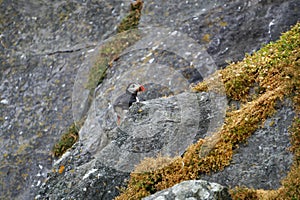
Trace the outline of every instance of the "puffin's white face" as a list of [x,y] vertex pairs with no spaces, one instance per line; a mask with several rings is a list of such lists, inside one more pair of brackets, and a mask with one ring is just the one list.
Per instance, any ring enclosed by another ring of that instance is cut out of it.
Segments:
[[142,85],[135,83],[130,83],[127,88],[127,91],[133,94],[139,91],[144,91],[144,87]]

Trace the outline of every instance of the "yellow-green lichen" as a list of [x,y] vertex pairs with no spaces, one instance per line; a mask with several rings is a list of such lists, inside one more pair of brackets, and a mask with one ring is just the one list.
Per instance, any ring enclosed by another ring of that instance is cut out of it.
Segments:
[[[154,171],[141,173],[132,172],[127,188],[122,190],[122,194],[115,199],[139,199],[152,193],[172,186],[184,180],[197,179],[203,173],[208,173],[212,171],[219,171],[230,164],[232,157],[234,148],[237,148],[239,143],[245,142],[250,135],[262,125],[266,118],[272,116],[276,111],[275,106],[277,102],[285,98],[289,98],[293,99],[295,106],[295,110],[300,111],[300,78],[300,22],[291,29],[291,30],[284,34],[277,42],[267,45],[257,52],[252,55],[247,55],[243,61],[231,64],[225,69],[216,72],[213,76],[220,77],[225,87],[225,91],[228,98],[241,102],[242,105],[239,110],[228,110],[226,116],[224,125],[220,131],[214,135],[220,136],[214,146],[209,148],[210,151],[203,156],[199,156],[204,146],[208,146],[209,138],[199,140],[196,144],[191,145],[183,156],[177,158],[171,163],[163,168]],[[300,179],[299,155],[300,143],[299,123],[294,124],[292,131],[292,141],[295,160],[291,171],[287,178],[283,181],[282,192],[281,196],[278,196],[278,192],[270,191],[255,190],[244,188],[236,188],[230,191],[234,199],[253,199],[262,198],[264,194],[269,194],[271,199],[300,199],[299,187]],[[209,80],[194,87],[194,91],[205,91],[209,90]],[[253,88],[255,92],[250,92]]]
[[206,43],[209,43],[211,39],[211,38],[210,34],[204,34],[202,38],[202,41]]

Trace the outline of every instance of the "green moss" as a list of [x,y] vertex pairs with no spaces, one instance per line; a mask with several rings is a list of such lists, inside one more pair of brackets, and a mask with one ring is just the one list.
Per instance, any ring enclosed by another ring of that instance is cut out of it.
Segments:
[[[247,55],[243,61],[231,64],[225,69],[216,72],[213,77],[194,87],[194,91],[209,91],[212,79],[220,77],[225,87],[227,97],[242,103],[240,110],[228,110],[224,125],[220,131],[214,134],[209,138],[199,140],[196,144],[191,145],[183,156],[176,159],[166,167],[147,173],[140,173],[132,172],[127,188],[122,191],[123,193],[115,199],[138,199],[155,192],[172,186],[182,181],[187,180],[200,178],[201,174],[213,171],[220,171],[230,164],[233,154],[233,149],[238,148],[238,144],[246,141],[249,136],[263,124],[265,120],[276,112],[275,106],[277,101],[286,98],[292,98],[297,111],[300,112],[300,22],[291,29],[291,30],[284,34],[277,42],[267,45],[257,52],[252,55]],[[283,194],[279,199],[299,198],[300,169],[299,165],[300,161],[299,155],[300,143],[299,123],[297,123],[292,130],[293,150],[295,157],[294,164],[289,176],[283,183]],[[254,199],[263,197],[258,192],[251,189],[243,188],[236,188],[230,192],[237,199]],[[279,192],[263,192],[275,200]],[[254,88],[257,93],[249,93]]]
[[142,5],[143,5],[142,1],[138,0],[132,4],[131,2],[131,6],[130,13],[122,21],[118,26],[117,30],[119,34],[115,37],[110,38],[110,40],[100,47],[99,54],[95,63],[91,69],[89,73],[89,81],[87,87],[89,89],[92,91],[100,84],[101,84],[106,75],[106,72],[109,67],[111,67],[114,60],[118,59],[118,57],[123,50],[132,45],[141,38],[139,35],[138,30],[128,31],[137,28],[139,21],[141,13]]
[[140,39],[139,31],[137,30],[133,30],[131,31],[125,32],[118,34],[118,36],[112,38],[100,47],[99,54],[94,65],[92,67],[89,74],[89,81],[87,87],[89,89],[92,91],[100,84],[101,84],[104,78],[105,78],[106,72],[109,67],[112,67],[112,64],[124,50],[125,49],[133,44]]
[[128,30],[137,28],[138,26],[141,14],[142,6],[143,8],[143,2],[140,0],[135,1],[137,2],[131,3],[130,12],[121,22],[117,28],[118,33],[120,33]]
[[79,137],[78,133],[78,129],[75,124],[74,122],[69,128],[69,130],[61,136],[61,138],[54,146],[52,150],[52,152],[55,157],[59,157],[62,155],[77,142]]

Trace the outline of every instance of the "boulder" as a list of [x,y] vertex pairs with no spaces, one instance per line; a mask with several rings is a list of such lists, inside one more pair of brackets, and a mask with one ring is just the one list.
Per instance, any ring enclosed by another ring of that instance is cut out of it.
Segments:
[[[158,155],[172,157],[183,154],[187,147],[200,138],[205,137],[211,121],[207,120],[208,115],[218,114],[218,111],[212,112],[211,101],[208,93],[183,93],[169,97],[154,99],[133,104],[122,123],[119,127],[112,129],[112,132],[107,132],[103,135],[101,130],[109,130],[104,126],[99,124],[100,129],[90,130],[84,133],[87,139],[83,141],[84,146],[90,145],[91,149],[97,149],[95,156],[98,160],[121,171],[129,172],[133,170],[135,165],[139,164],[140,161],[147,157],[154,157]],[[114,135],[113,139],[107,143],[107,135]],[[107,146],[98,145],[102,140],[106,140]],[[93,137],[92,141],[98,141],[93,145],[89,140]]]
[[172,187],[158,192],[150,196],[143,198],[143,200],[166,200],[170,199],[183,200],[230,200],[231,198],[228,192],[228,189],[220,184],[209,182],[202,180],[191,180],[189,181],[184,181]]

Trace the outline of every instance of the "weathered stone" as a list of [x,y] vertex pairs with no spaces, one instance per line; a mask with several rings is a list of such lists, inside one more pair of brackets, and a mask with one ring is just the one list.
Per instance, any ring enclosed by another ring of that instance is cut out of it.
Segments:
[[[83,87],[74,91],[83,94],[78,98],[79,104],[72,105],[72,92],[77,72],[81,74],[87,73],[97,54],[98,44],[115,33],[116,27],[128,9],[129,1],[82,1],[72,0],[68,1],[2,0],[0,4],[0,111],[0,150],[2,154],[1,161],[1,189],[0,198],[21,199],[32,199],[35,187],[40,187],[52,165],[53,158],[48,155],[54,143],[73,121],[71,108],[80,107],[74,119],[79,120],[89,109],[87,93],[91,92],[84,87],[86,80],[78,85]],[[181,0],[169,1],[152,0],[144,2],[140,27],[149,32],[151,36],[144,37],[132,49],[128,49],[114,62],[105,82],[99,87],[110,88],[117,88],[112,96],[108,96],[104,93],[97,93],[95,97],[102,95],[110,100],[94,103],[101,107],[93,110],[100,121],[92,122],[89,118],[86,123],[97,124],[96,129],[104,124],[106,136],[102,135],[101,141],[96,139],[87,146],[88,135],[82,135],[81,141],[87,145],[82,147],[83,151],[97,152],[107,146],[118,134],[114,126],[115,118],[112,112],[105,119],[100,117],[117,95],[121,93],[129,79],[133,77],[144,83],[157,84],[153,89],[162,88],[162,94],[147,92],[144,99],[153,99],[164,95],[177,94],[187,90],[190,83],[201,80],[213,71],[212,69],[224,67],[227,61],[236,61],[242,59],[245,53],[252,53],[264,44],[277,39],[281,33],[300,20],[299,0],[275,1],[240,0],[216,1]],[[143,61],[149,65],[139,69],[151,69],[149,75],[141,78],[133,66]],[[53,187],[49,187],[41,196],[51,194],[63,197],[57,188],[57,193],[52,192]],[[207,130],[207,126],[199,124],[198,137],[204,136]],[[56,176],[49,179],[49,184],[62,184],[64,178],[55,178]],[[169,49],[156,49],[156,43],[161,41],[166,45]],[[278,183],[281,177],[273,176],[272,182],[261,188],[268,188],[270,184]],[[159,72],[155,80],[161,80],[158,85],[155,81],[147,82],[155,72]],[[289,154],[287,161],[282,163],[281,169],[287,170],[290,162]],[[188,34],[182,41],[177,38],[184,33]],[[272,153],[281,152],[288,144],[284,143],[280,150]],[[160,38],[159,32],[171,37]],[[246,178],[245,186],[254,180]],[[149,49],[153,50],[153,55],[147,57]],[[191,66],[191,60],[198,62]],[[268,164],[275,164],[268,159]],[[197,43],[197,48],[191,47]],[[109,198],[118,193],[114,192]],[[114,184],[107,188],[114,188]],[[81,166],[78,162],[75,166]],[[270,169],[277,171],[274,167]],[[286,114],[282,113],[281,118]]]
[[178,184],[172,187],[158,192],[150,196],[143,198],[143,200],[169,200],[173,199],[180,200],[230,200],[231,198],[228,192],[228,189],[220,184],[208,182],[203,180],[192,180],[188,181],[185,181]]
[[[166,98],[160,98],[133,104],[120,127],[116,127],[116,123],[113,124],[115,128],[111,129],[103,126],[92,125],[92,123],[98,123],[99,118],[95,117],[94,112],[90,113],[84,126],[81,130],[81,141],[74,146],[62,159],[55,163],[54,167],[58,169],[61,165],[65,167],[64,173],[50,173],[47,182],[43,184],[39,193],[36,197],[38,199],[48,198],[55,199],[66,198],[111,199],[118,194],[116,187],[124,186],[125,180],[133,169],[143,158],[156,156],[159,152],[163,155],[175,156],[183,153],[188,146],[196,140],[195,137],[203,137],[206,133],[205,129],[202,133],[197,133],[199,124],[206,122],[207,115],[211,113],[210,106],[209,94],[205,93],[184,93]],[[203,125],[208,129],[209,123]],[[92,154],[87,150],[94,150]],[[194,112],[195,107],[199,112]]]
[[0,100],[7,104],[0,103],[0,149],[1,155],[6,155],[0,157],[1,169],[0,177],[1,185],[0,199],[33,199],[35,188],[40,186],[47,176],[47,172],[51,170],[53,159],[50,154],[53,145],[68,128],[73,121],[72,110],[72,92],[75,78],[78,70],[86,56],[90,54],[90,50],[99,42],[113,33],[117,25],[128,8],[126,1],[122,6],[122,1],[112,1],[108,2],[100,1],[50,1],[22,0],[18,1],[0,0]]
[[244,57],[245,53],[252,53],[257,50],[263,45],[279,38],[280,34],[288,29],[299,20],[300,16],[299,12],[300,4],[299,0],[293,0],[283,1],[279,0],[271,1],[245,0],[247,1],[234,0],[218,1],[219,0],[205,1],[192,0],[186,1],[177,0],[171,1],[151,0],[145,2],[141,20],[141,26],[145,27],[149,26],[164,27],[171,27],[175,30],[186,33],[198,42],[206,46],[208,52],[213,58],[218,67],[225,67],[228,61],[235,61],[240,60]]
[[[170,97],[155,99],[138,103],[134,103],[127,114],[120,127],[114,128],[112,132],[107,132],[103,135],[101,130],[107,130],[103,123],[98,129],[88,130],[85,134],[84,146],[97,146],[98,148],[94,154],[97,159],[106,164],[119,170],[129,172],[133,170],[135,166],[145,157],[154,157],[159,154],[163,156],[169,156],[173,157],[177,155],[181,155],[189,145],[201,138],[205,137],[208,128],[211,124],[207,121],[208,115],[213,113],[210,106],[211,102],[208,93],[195,94],[191,93],[184,93]],[[107,135],[114,135],[114,139],[100,149],[98,143],[103,143],[99,141],[107,140]],[[199,132],[199,125],[206,127]],[[91,141],[98,141],[94,144],[91,144]]]
[[287,149],[291,146],[289,136],[288,128],[291,124],[295,113],[292,108],[291,101],[286,101],[285,103],[278,107],[277,113],[272,117],[267,119],[263,127],[259,129],[248,139],[246,144],[240,144],[233,157],[231,164],[222,171],[217,173],[212,173],[208,175],[201,175],[201,179],[218,183],[223,185],[232,187],[239,186],[245,186],[250,188],[270,190],[280,188],[280,182],[287,174],[293,161],[293,154]]
[[120,193],[118,187],[125,187],[125,180],[129,177],[128,173],[121,172],[104,165],[91,156],[89,152],[84,152],[82,148],[82,144],[77,143],[67,155],[62,159],[54,164],[54,168],[59,169],[62,165],[66,169],[61,173],[55,172],[49,173],[46,183],[42,184],[38,193],[36,194],[35,199],[105,199],[112,199]]

